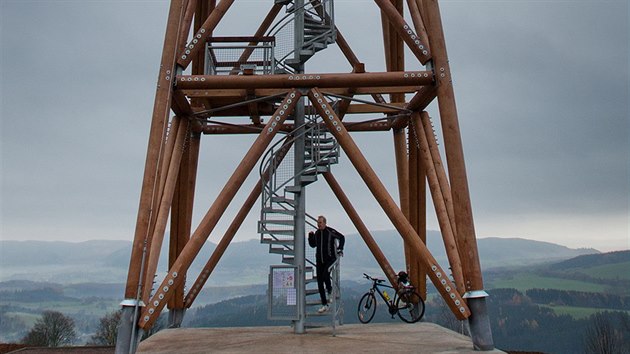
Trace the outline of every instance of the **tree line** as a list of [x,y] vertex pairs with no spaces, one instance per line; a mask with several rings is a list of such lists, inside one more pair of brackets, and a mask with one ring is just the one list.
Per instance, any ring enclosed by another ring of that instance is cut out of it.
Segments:
[[[492,289],[487,299],[489,314],[496,347],[503,350],[563,353],[624,353],[625,349],[630,347],[630,317],[627,312],[600,312],[583,319],[575,319],[568,315],[557,315],[552,309],[537,305],[529,293],[522,293],[515,289]],[[222,327],[286,325],[288,321],[271,321],[267,319],[267,298],[263,295],[252,295],[232,299],[190,310],[184,321],[184,327]],[[21,342],[35,346],[61,346],[74,344],[77,340],[75,323],[71,318],[54,311],[45,311]],[[436,323],[461,333],[467,334],[466,321],[457,321],[440,297],[432,296],[427,301],[427,309],[424,321]],[[87,343],[93,345],[115,345],[117,325],[120,319],[120,311],[115,311],[101,318],[97,329]],[[344,289],[344,323],[358,323],[356,316],[356,309],[361,293],[351,289]],[[373,322],[392,322],[399,323],[399,319],[392,319],[382,305]],[[550,298],[557,294],[538,291],[533,291],[534,296],[546,296]],[[157,325],[153,332],[157,331],[165,325]]]

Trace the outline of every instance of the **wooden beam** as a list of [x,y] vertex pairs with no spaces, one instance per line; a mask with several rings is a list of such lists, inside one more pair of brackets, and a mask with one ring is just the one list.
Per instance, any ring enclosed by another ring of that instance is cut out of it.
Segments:
[[200,89],[212,89],[217,88],[226,89],[293,88],[297,87],[304,88],[342,88],[368,86],[408,86],[433,85],[432,71],[410,71],[407,72],[363,73],[341,74],[299,74],[264,76],[260,75],[244,76],[192,75],[181,75],[177,77],[177,90]]
[[415,132],[414,137],[414,143],[419,145],[420,155],[424,165],[432,197],[446,252],[457,289],[461,296],[465,293],[464,280],[462,271],[462,267],[454,232],[452,230],[445,202],[439,182],[426,137],[420,118],[420,113],[413,113],[411,125]]
[[186,46],[183,51],[178,54],[177,64],[185,69],[190,63],[197,53],[205,49],[205,44],[207,40],[212,34],[213,31],[221,20],[232,4],[233,4],[234,0],[222,0],[211,13],[201,27],[196,33],[191,41]]
[[[247,96],[247,89],[187,89],[185,90],[181,89],[177,91],[184,93],[188,98],[224,97],[243,98]],[[416,92],[421,88],[426,86],[386,86],[382,87],[357,87],[354,95],[388,94],[386,93],[411,93]],[[258,97],[273,96],[286,92],[287,92],[287,89],[254,89],[254,96]],[[342,95],[348,90],[345,88],[329,88],[322,90],[326,93],[330,93]],[[385,103],[384,99],[382,103]]]
[[419,37],[415,34],[411,27],[409,26],[393,4],[388,0],[374,0],[375,2],[380,8],[382,12],[392,24],[393,28],[401,37],[411,51],[418,59],[422,64],[426,64],[431,59],[431,55],[424,43],[421,42]]
[[[206,282],[225,252],[230,243],[254,205],[261,193],[263,184],[266,178],[262,177],[257,182],[230,225],[216,247],[208,261],[185,297],[185,307],[190,308]],[[280,148],[277,157],[273,162],[273,168],[277,168],[290,150],[293,144],[292,141],[286,140]],[[269,167],[261,176],[269,176]]]
[[[175,188],[182,158],[184,141],[188,132],[188,121],[182,119],[177,130],[173,151],[169,163],[163,166],[165,170],[167,170],[164,188],[160,197],[160,203],[151,240],[145,276],[145,284],[152,284],[156,271],[160,255],[160,251],[162,247],[162,243],[168,219],[169,212],[171,208]],[[151,291],[151,286],[144,286],[142,300],[147,301]]]
[[326,99],[316,87],[308,93],[309,98],[325,121],[330,131],[335,137],[362,178],[374,196],[405,242],[409,243],[413,252],[417,252],[427,268],[430,269],[429,276],[438,291],[459,320],[470,317],[470,311],[465,302],[457,292],[453,283],[448,278],[448,274],[441,267],[426,247],[420,240],[418,235],[386,189],[345,128]]
[[179,0],[172,0],[170,6],[162,54],[160,69],[158,77],[157,90],[155,97],[144,170],[144,175],[142,185],[134,238],[125,292],[125,299],[136,299],[140,286],[140,276],[142,265],[142,257],[146,241],[149,236],[149,227],[153,202],[156,191],[156,180],[159,161],[168,119],[175,67],[174,59],[177,46],[177,40],[183,14],[183,2]]
[[186,0],[186,8],[182,22],[179,32],[178,43],[178,47],[177,52],[181,52],[184,50],[190,30],[192,25],[193,17],[195,13],[197,6],[197,0]]
[[[199,155],[200,139],[199,134],[192,134],[187,136],[188,141],[185,143],[184,152],[182,159],[171,210],[170,235],[168,263],[168,267],[170,268],[182,251],[189,239],[191,232],[193,204]],[[184,284],[182,284],[174,290],[175,293],[168,305],[168,309],[184,309]]]
[[470,291],[483,290],[483,283],[475,232],[462,143],[451,75],[438,4],[436,0],[423,0],[424,12],[428,18],[429,25],[427,29],[434,59],[434,69],[436,73],[438,106],[442,124],[447,162],[457,228],[458,245],[466,255],[462,259],[466,290]]
[[442,161],[433,127],[431,123],[429,115],[427,112],[423,111],[420,115],[422,123],[428,144],[432,159],[446,206],[453,233],[457,236],[457,230],[455,220],[455,216],[451,191],[447,175]]
[[430,53],[430,49],[428,37],[418,2],[417,0],[407,0],[409,10],[414,26],[415,31],[421,43],[423,43],[426,48]]
[[178,287],[185,280],[183,275],[199,252],[219,220],[247,177],[250,172],[286,119],[292,112],[301,95],[298,91],[294,90],[283,100],[283,105],[287,105],[287,109],[279,108],[275,115],[269,120],[264,129],[252,145],[204,217],[159,287],[149,300],[140,317],[138,326],[143,329],[151,327],[166,304],[174,294],[173,289]]
[[331,172],[327,172],[323,174],[326,181],[351,220],[370,251],[388,279],[391,285],[396,289],[398,288],[397,275],[395,271],[374,239],[347,196]]

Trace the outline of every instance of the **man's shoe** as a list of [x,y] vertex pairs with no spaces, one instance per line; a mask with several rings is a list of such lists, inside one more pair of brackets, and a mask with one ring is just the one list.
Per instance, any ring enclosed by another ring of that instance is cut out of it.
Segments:
[[324,305],[316,312],[320,313],[324,313],[328,311],[329,307],[328,305]]

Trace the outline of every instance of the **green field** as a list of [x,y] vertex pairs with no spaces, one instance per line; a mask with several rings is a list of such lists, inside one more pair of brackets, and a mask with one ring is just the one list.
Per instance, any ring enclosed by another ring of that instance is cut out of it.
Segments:
[[[621,312],[623,311],[612,309],[593,308],[581,307],[559,306],[542,305],[538,306],[549,308],[553,310],[557,315],[569,315],[575,319],[582,319],[599,312],[609,311],[610,312]],[[625,312],[630,314],[630,311],[625,311]]]
[[596,278],[609,279],[630,280],[630,261],[626,262],[590,267],[591,268],[580,269],[576,271]]
[[508,276],[498,278],[489,283],[489,288],[514,288],[522,292],[532,288],[551,289],[566,290],[590,292],[604,292],[607,286],[603,285],[580,281],[542,276],[530,273],[515,273]]

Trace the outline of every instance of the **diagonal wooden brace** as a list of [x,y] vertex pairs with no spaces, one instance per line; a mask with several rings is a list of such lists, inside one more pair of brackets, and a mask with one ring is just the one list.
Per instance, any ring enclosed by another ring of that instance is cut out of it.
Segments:
[[325,97],[317,88],[313,88],[307,95],[315,108],[322,117],[328,128],[338,141],[357,171],[402,237],[410,246],[412,251],[418,254],[428,270],[428,274],[433,283],[453,313],[460,319],[464,319],[470,317],[470,311],[465,301],[459,294],[455,286],[450,280],[447,273],[440,267],[438,263],[420,239],[417,233],[388,192],[339,119]]
[[[262,186],[268,178],[270,165],[267,170],[262,173],[262,176],[255,185],[239,211],[226,231],[208,261],[185,297],[185,307],[190,308],[194,301],[218,263],[240,227],[258,198],[262,191]],[[275,168],[280,164],[293,145],[293,142],[285,140],[278,156],[274,161],[272,166]]]
[[394,288],[398,288],[396,273],[364,223],[356,210],[331,172],[327,172],[323,174],[326,181],[353,223],[377,262]]
[[183,52],[179,53],[176,63],[185,69],[189,65],[196,53],[205,48],[205,43],[230,7],[233,4],[234,0],[222,0],[208,17],[201,27],[193,37],[193,38],[186,46]]
[[174,293],[173,289],[181,285],[185,279],[183,275],[199,252],[222,215],[238,191],[250,172],[286,119],[293,111],[301,96],[300,91],[292,90],[285,98],[252,145],[204,217],[186,245],[169,270],[166,276],[149,301],[146,308],[142,312],[138,325],[141,329],[150,328],[158,317],[161,311]]
[[422,43],[419,36],[417,36],[411,26],[409,26],[393,4],[388,0],[374,0],[379,7],[391,23],[393,27],[407,45],[412,52],[424,66],[431,58],[431,54],[429,51],[427,43]]

